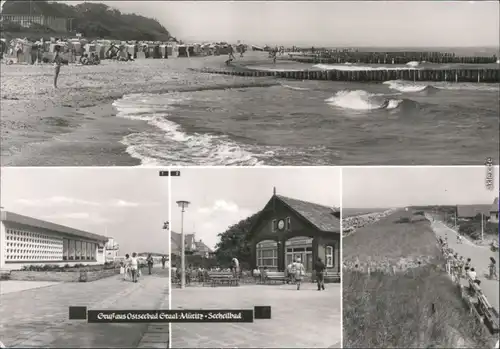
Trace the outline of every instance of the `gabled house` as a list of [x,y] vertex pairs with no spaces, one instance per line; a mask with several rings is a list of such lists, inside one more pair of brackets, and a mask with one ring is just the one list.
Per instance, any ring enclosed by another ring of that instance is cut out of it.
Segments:
[[282,271],[299,256],[308,274],[312,272],[316,260],[319,256],[326,265],[328,271],[340,272],[341,264],[341,246],[340,241],[341,229],[339,209],[314,203],[278,195],[277,196],[275,190],[273,195],[260,213],[250,231],[253,268],[267,267],[271,271]]
[[[185,234],[185,249],[186,255],[199,255],[203,257],[208,258],[212,257],[213,251],[201,240],[196,240],[195,232],[191,234]],[[171,231],[171,255],[181,256],[181,234]]]
[[487,217],[489,216],[489,212],[491,207],[491,205],[480,204],[478,205],[457,205],[456,211],[457,213],[457,219],[462,220],[469,220],[475,218],[478,214],[482,214]]
[[489,222],[494,223],[498,223],[499,221],[499,199],[497,196],[494,200],[494,201],[490,208],[489,217]]

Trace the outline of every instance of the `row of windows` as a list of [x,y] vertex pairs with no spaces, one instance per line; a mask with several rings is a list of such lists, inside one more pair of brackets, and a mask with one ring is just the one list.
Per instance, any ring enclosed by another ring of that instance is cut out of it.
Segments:
[[79,240],[69,239],[63,239],[63,260],[73,261],[74,260],[96,260],[96,253],[97,245],[98,244]]
[[[278,256],[277,258],[278,253],[277,249],[263,249],[265,250],[257,249],[257,266],[277,266]],[[298,257],[300,257],[303,263],[310,264],[313,262],[308,260],[312,257],[312,247],[303,247],[301,248],[288,248],[286,254],[287,260],[287,264],[291,263]],[[325,253],[325,264],[327,268],[332,268],[335,262],[334,253],[334,248],[331,246],[326,246]],[[308,270],[313,266],[311,265],[307,265],[306,268]]]

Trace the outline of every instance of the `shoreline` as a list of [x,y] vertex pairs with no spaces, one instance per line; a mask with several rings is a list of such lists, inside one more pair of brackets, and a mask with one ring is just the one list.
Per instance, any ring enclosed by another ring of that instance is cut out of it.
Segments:
[[59,81],[60,87],[56,90],[52,88],[52,65],[16,66],[2,66],[0,106],[2,110],[1,129],[2,153],[1,166],[142,166],[142,161],[127,152],[128,146],[122,142],[127,135],[151,130],[155,127],[145,121],[120,118],[112,104],[116,100],[130,94],[161,94],[239,88],[272,86],[279,84],[275,79],[255,78],[214,77],[208,74],[199,74],[192,69],[207,66],[217,66],[221,64],[222,56],[197,59],[143,60],[128,63],[106,62],[97,66],[84,66],[72,65],[63,67]]

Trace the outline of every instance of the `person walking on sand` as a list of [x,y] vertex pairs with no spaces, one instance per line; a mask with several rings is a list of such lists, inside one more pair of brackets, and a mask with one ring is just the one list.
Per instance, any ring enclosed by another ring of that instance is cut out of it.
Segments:
[[316,274],[318,291],[325,290],[324,281],[324,272],[326,268],[325,264],[322,262],[321,258],[318,257],[317,261],[314,266]]
[[132,280],[132,282],[136,283],[138,279],[138,265],[139,263],[137,258],[137,254],[135,252],[132,254],[132,258],[130,258],[130,265]]
[[164,256],[163,255],[161,261],[162,265],[162,269],[165,269],[166,257]]
[[56,46],[55,49],[54,65],[55,69],[54,82],[54,87],[56,90],[57,86],[58,76],[59,76],[62,63],[62,58],[60,54],[60,46]]
[[297,287],[297,290],[300,290],[301,283],[304,275],[305,273],[305,269],[301,261],[300,257],[297,257],[295,262],[294,265],[295,275],[295,279]]

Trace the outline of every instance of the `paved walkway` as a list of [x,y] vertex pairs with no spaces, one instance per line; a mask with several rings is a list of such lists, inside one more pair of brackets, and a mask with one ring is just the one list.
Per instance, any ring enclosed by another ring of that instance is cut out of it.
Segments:
[[174,289],[172,296],[172,309],[251,309],[255,306],[272,306],[271,320],[257,320],[253,323],[172,323],[172,348],[277,348],[281,347],[298,348],[319,348],[340,347],[341,335],[341,288],[339,284],[326,284],[326,291],[317,291],[314,284],[306,283],[299,292],[294,286],[284,285],[246,285],[238,287],[220,287],[214,288],[208,287],[198,288]]
[[494,257],[497,262],[497,269],[498,267],[498,253],[493,252],[488,246],[478,246],[469,241],[465,240],[461,244],[457,242],[457,232],[450,228],[440,221],[434,221],[430,223],[437,236],[445,238],[446,234],[448,235],[448,246],[466,259],[471,258],[472,267],[474,267],[477,273],[477,277],[481,280],[481,287],[490,304],[498,311],[499,309],[499,295],[500,289],[498,280],[488,280],[489,271],[490,257]]
[[32,289],[46,287],[56,285],[61,283],[57,282],[52,282],[24,281],[9,280],[5,281],[0,281],[0,295]]
[[[86,306],[90,309],[157,309],[168,296],[169,280],[164,271],[159,269],[151,276],[146,275],[136,284],[122,280],[121,276],[116,276],[87,283],[63,283],[49,287],[39,288],[9,293],[2,295],[0,305],[0,341],[9,348],[28,348],[43,347],[48,348],[63,347],[84,348],[101,347],[114,348],[137,347],[150,326],[146,324],[89,324],[85,321],[68,320],[68,306]],[[163,332],[168,332],[168,325],[163,327]],[[162,345],[166,349],[166,342]]]

